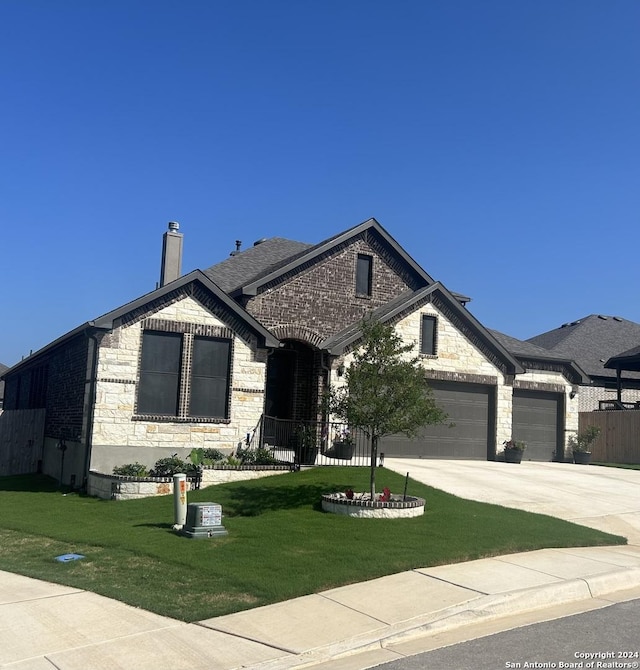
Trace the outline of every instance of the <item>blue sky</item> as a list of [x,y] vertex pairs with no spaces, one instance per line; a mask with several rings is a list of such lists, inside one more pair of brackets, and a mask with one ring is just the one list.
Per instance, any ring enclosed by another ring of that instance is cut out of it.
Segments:
[[473,298],[468,309],[487,326],[523,339],[592,313],[615,315],[640,322],[638,239],[640,203],[640,3],[635,0],[384,0],[126,0],[0,0],[0,362],[10,365],[76,326],[152,290],[158,280],[162,235],[169,220],[179,221],[185,237],[183,271],[206,267],[225,258],[240,238],[245,248],[261,237],[279,236],[314,243],[374,216],[436,280]]

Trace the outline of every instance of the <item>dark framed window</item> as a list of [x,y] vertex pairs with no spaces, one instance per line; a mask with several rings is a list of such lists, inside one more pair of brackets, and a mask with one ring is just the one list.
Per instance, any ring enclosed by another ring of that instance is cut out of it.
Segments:
[[174,418],[184,421],[194,418],[226,421],[229,417],[232,357],[232,340],[228,338],[196,335],[190,333],[153,330],[144,330],[142,338],[142,348],[136,414]]
[[215,417],[224,418],[228,417],[228,408],[231,344],[230,340],[195,336],[193,343],[191,378],[191,389],[189,415],[194,416]]
[[176,333],[145,331],[143,335],[142,351],[139,386],[138,391],[138,412],[144,414],[177,416],[178,412],[178,407],[180,388],[180,374],[182,355],[182,334]]
[[435,316],[426,315],[422,315],[421,324],[421,332],[420,353],[427,355],[436,355],[437,351],[437,320]]
[[356,272],[356,294],[362,296],[371,296],[372,292],[372,278],[373,260],[372,256],[362,254],[358,254]]

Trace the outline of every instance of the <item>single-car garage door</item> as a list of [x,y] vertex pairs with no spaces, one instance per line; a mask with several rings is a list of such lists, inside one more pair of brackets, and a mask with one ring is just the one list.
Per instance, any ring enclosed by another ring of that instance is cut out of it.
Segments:
[[555,459],[562,438],[563,394],[514,389],[513,394],[513,408],[512,431],[513,439],[525,441],[527,447],[522,460],[543,461],[550,461]]
[[379,451],[390,457],[463,459],[487,459],[494,449],[492,437],[495,433],[495,387],[457,382],[429,381],[429,385],[433,392],[437,405],[447,413],[448,418],[445,424],[434,426],[425,426],[416,437],[410,439],[403,435],[394,435],[383,438],[380,443]]

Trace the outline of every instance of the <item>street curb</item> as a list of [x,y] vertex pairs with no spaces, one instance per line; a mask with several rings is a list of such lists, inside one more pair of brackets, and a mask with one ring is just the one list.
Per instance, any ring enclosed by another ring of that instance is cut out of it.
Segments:
[[567,580],[538,587],[531,587],[501,594],[480,596],[458,605],[410,619],[396,624],[390,624],[383,633],[367,633],[309,650],[293,656],[270,660],[254,666],[255,670],[295,670],[314,666],[339,657],[346,657],[377,649],[382,649],[413,639],[445,632],[468,625],[489,621],[511,615],[520,614],[579,601],[600,598],[606,595],[640,586],[640,568],[632,567],[595,575]]

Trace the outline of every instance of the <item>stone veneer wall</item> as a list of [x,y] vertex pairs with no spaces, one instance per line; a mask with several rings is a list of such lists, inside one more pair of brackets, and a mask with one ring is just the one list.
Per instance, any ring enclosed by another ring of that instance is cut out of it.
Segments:
[[[422,363],[428,374],[444,372],[465,375],[473,375],[492,381],[497,387],[496,410],[496,443],[497,451],[501,451],[503,442],[512,438],[513,385],[508,384],[504,374],[435,307],[431,303],[427,303],[400,320],[396,325],[396,330],[406,342],[414,342],[416,347],[411,355],[415,355],[419,351],[421,320],[423,314],[437,317],[437,352],[435,356],[422,356]],[[570,399],[571,385],[561,373],[532,370],[517,376],[516,383],[545,384],[565,388],[565,421],[567,431],[576,431],[578,424],[578,397]],[[344,384],[344,377],[338,377],[335,368],[331,376],[331,383],[335,385]],[[353,359],[353,354],[347,354],[342,360],[347,368]]]
[[423,314],[437,317],[436,356],[421,356],[423,366],[429,378],[429,372],[443,372],[474,375],[484,378],[497,386],[496,405],[496,445],[501,445],[503,441],[509,438],[511,431],[512,387],[506,384],[505,375],[439,311],[432,304],[427,303],[397,323],[396,329],[406,342],[415,342],[416,347],[415,352],[419,351],[421,332],[421,318]]
[[[173,477],[129,477],[106,474],[90,471],[88,481],[88,495],[104,499],[127,500],[173,494]],[[285,473],[291,471],[289,466],[253,466],[249,468],[204,468],[201,487],[210,486],[230,482],[251,480]],[[193,481],[188,479],[189,489],[192,490]]]
[[[160,458],[176,453],[184,459],[192,448],[215,448],[231,451],[255,428],[263,411],[266,368],[266,352],[257,349],[255,338],[248,342],[238,336],[234,336],[229,420],[213,421],[200,421],[181,418],[175,420],[150,420],[144,417],[135,417],[138,374],[144,320],[140,320],[118,327],[102,341],[99,352],[92,446],[91,468],[109,473],[114,466],[138,460],[150,467]],[[184,297],[152,313],[154,321],[192,323],[207,326],[227,326],[218,317],[213,315],[192,297]]]

